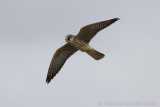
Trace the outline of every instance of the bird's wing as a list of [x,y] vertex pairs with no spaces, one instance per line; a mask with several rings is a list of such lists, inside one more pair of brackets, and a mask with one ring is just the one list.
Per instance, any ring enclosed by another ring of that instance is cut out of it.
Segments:
[[57,50],[54,55],[52,59],[49,67],[47,76],[46,81],[48,84],[51,80],[51,78],[52,80],[55,76],[60,70],[68,58],[72,55],[78,50],[72,46],[68,43],[66,44]]
[[78,38],[87,42],[88,44],[90,41],[96,34],[97,33],[101,30],[107,27],[116,21],[120,19],[119,18],[115,18],[113,19],[108,20],[100,22],[99,22],[84,26],[85,27],[82,27],[77,35]]

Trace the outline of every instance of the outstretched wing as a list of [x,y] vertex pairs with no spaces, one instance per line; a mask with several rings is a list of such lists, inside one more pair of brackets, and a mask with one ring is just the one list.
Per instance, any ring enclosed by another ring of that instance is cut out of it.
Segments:
[[57,50],[54,55],[51,61],[48,72],[46,80],[47,84],[48,83],[52,80],[50,79],[53,79],[55,76],[60,70],[68,58],[72,55],[78,50],[72,46],[68,43],[66,44]]
[[82,27],[77,35],[78,38],[87,42],[88,44],[92,38],[101,30],[107,27],[116,21],[120,19],[119,18],[115,18],[113,19],[108,20],[100,22],[99,22],[84,26],[85,27]]

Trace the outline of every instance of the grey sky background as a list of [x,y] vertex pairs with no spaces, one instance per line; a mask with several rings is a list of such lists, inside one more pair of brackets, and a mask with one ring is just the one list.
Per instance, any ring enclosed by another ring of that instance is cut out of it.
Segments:
[[[92,107],[111,106],[103,104],[106,102],[118,101],[129,102],[137,101],[142,102],[157,102],[157,104],[149,106],[160,106],[160,86],[159,82],[160,70],[159,63],[160,65],[160,19],[160,0],[78,0],[1,0],[0,3],[0,71],[0,107]],[[96,37],[91,41],[90,45],[107,56],[101,60],[96,61],[86,54],[81,52],[78,52],[69,59],[61,70],[48,86],[45,81],[51,59],[56,49],[65,44],[65,36],[68,34],[77,34],[80,28],[88,24],[113,18],[118,17],[121,19],[109,27],[98,33]]]

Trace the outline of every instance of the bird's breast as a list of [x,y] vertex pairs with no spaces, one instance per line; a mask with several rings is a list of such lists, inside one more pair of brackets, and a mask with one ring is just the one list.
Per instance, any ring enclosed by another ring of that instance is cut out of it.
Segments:
[[86,51],[89,45],[83,41],[81,40],[76,39],[70,43],[71,45],[80,50],[83,52]]

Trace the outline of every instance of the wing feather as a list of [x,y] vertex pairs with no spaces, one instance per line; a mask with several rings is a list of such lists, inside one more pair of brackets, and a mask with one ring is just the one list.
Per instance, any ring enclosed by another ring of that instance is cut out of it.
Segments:
[[78,38],[87,42],[88,44],[92,38],[101,30],[107,27],[116,21],[120,19],[119,18],[115,18],[113,19],[108,20],[100,22],[99,22],[84,26],[85,27],[82,27],[77,35]]
[[77,51],[77,49],[72,46],[68,43],[66,44],[57,50],[54,55],[52,59],[49,67],[47,76],[46,81],[48,84],[51,80],[51,78],[52,80],[55,76],[60,70],[63,66],[67,59]]

